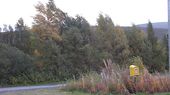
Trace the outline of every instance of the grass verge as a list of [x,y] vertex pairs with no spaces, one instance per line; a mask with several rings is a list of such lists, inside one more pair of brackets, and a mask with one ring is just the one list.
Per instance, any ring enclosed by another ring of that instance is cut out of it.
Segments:
[[[103,95],[101,94],[96,94],[98,93],[94,94],[87,93],[80,91],[74,91],[70,92],[64,91],[53,89],[40,89],[38,90],[33,90],[19,91],[12,92],[0,93],[0,95]],[[153,95],[170,95],[170,93],[155,93],[157,94],[152,94]],[[131,94],[134,95],[148,95],[148,94],[143,93],[140,93],[136,94]],[[121,94],[107,94],[110,95],[123,95]],[[151,95],[150,93],[149,95],[150,95]]]
[[[136,95],[133,93],[143,93],[141,94],[136,94],[139,95],[148,95],[156,93],[160,93],[154,95],[162,95],[160,94],[163,92],[170,92],[170,76],[167,74],[162,74],[158,73],[154,74],[150,74],[147,69],[143,68],[145,69],[141,70],[141,75],[139,76],[134,77],[130,77],[128,68],[118,68],[120,67],[114,64],[109,60],[105,61],[104,61],[105,66],[106,67],[101,70],[102,71],[101,74],[96,73],[94,72],[86,75],[82,75],[82,77],[78,80],[73,80],[68,83],[65,89],[65,90],[70,91],[81,91],[91,93],[98,95],[118,95],[116,94],[125,95]],[[163,95],[169,95],[165,93],[166,94],[162,94]]]
[[0,93],[0,95],[93,95],[91,94],[85,93],[76,91],[72,92],[64,92],[59,90],[53,89],[41,89],[37,90],[32,90],[20,91],[10,92]]

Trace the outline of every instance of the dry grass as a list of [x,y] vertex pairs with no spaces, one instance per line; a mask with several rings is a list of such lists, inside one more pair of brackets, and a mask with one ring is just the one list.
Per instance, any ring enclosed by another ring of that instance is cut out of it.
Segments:
[[167,74],[162,75],[159,73],[154,74],[150,74],[147,70],[148,69],[144,69],[142,75],[134,77],[130,77],[128,68],[122,68],[122,69],[118,66],[112,63],[111,60],[106,60],[108,61],[104,61],[105,67],[104,69],[103,67],[101,74],[94,73],[82,76],[79,80],[74,80],[71,82],[69,82],[66,88],[68,90],[76,90],[83,91],[91,93],[96,93],[100,95],[102,95],[113,94],[118,93],[122,95],[129,95],[133,93],[138,93],[140,92],[149,94],[161,92],[169,92],[170,90],[170,76]]

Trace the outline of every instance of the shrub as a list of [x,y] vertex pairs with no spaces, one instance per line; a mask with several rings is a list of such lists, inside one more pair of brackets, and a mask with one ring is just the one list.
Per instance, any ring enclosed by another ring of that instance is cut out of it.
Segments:
[[138,56],[137,57],[133,57],[130,59],[130,63],[131,65],[135,65],[139,67],[140,73],[144,74],[142,73],[144,73],[144,68],[145,68],[143,64],[142,58]]

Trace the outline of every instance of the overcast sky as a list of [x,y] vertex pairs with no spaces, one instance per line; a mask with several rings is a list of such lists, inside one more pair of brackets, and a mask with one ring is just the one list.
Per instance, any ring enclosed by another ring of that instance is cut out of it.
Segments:
[[[96,23],[96,18],[98,18],[99,13],[101,13],[106,14],[110,16],[114,22],[114,23],[119,25],[124,26],[135,24],[147,23],[149,19],[152,22],[163,22],[167,21],[167,1],[169,0],[55,0],[56,6],[71,16],[80,15],[86,18],[90,24],[95,25]],[[36,12],[34,6],[40,1],[44,3],[49,1],[47,0],[1,0],[0,3],[0,25],[5,24],[9,24],[14,25],[20,17],[22,17],[27,25],[31,26],[31,24],[33,20],[31,16],[34,16]]]

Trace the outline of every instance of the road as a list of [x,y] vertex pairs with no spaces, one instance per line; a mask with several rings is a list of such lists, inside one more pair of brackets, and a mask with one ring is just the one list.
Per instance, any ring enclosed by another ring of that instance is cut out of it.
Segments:
[[0,93],[8,92],[15,91],[29,90],[42,89],[55,88],[60,88],[66,85],[64,84],[58,84],[56,85],[46,85],[32,86],[24,86],[16,87],[12,87],[0,88]]

